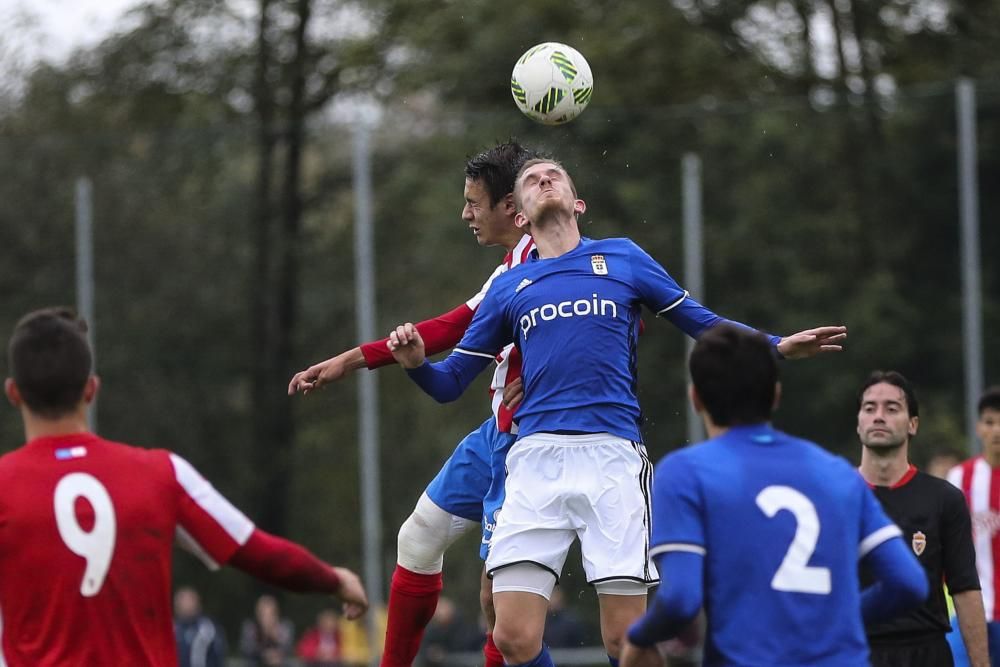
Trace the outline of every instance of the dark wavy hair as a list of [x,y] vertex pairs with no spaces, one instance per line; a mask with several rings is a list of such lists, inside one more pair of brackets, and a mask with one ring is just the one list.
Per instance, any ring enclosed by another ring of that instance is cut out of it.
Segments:
[[513,139],[498,144],[476,155],[468,160],[465,167],[465,175],[468,179],[481,182],[489,195],[491,208],[514,191],[516,177],[526,161],[538,157],[538,153],[522,146]]

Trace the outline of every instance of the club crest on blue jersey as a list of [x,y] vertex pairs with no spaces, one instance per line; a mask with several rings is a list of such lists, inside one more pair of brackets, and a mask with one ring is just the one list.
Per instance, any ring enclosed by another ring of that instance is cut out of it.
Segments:
[[911,542],[911,546],[914,553],[919,556],[924,552],[926,545],[926,537],[924,533],[920,531],[916,531],[913,535]]
[[591,262],[594,274],[599,275],[608,275],[608,270],[604,255],[591,255]]

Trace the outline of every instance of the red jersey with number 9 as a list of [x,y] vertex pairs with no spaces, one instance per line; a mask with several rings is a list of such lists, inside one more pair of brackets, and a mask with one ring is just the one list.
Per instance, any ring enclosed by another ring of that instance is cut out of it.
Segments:
[[0,459],[0,605],[3,664],[7,667],[86,666],[177,666],[171,607],[172,545],[176,537],[213,567],[228,561],[255,529],[251,521],[224,498],[183,459],[168,451],[143,449],[104,440],[90,434],[38,438]]

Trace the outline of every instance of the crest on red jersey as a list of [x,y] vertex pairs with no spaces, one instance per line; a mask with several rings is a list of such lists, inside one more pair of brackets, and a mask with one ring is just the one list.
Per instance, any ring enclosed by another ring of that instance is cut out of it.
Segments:
[[911,542],[912,550],[918,557],[924,552],[926,545],[926,535],[920,531],[916,531],[913,535]]
[[592,266],[594,274],[601,275],[607,275],[608,273],[606,261],[604,255],[592,255],[591,258]]

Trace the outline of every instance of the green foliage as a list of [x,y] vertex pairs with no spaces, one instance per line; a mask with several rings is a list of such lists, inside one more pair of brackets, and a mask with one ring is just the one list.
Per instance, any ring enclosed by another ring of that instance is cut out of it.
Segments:
[[[999,194],[991,185],[1000,179],[1000,15],[994,2],[651,2],[490,3],[378,0],[362,5],[316,0],[306,67],[309,115],[301,185],[304,210],[297,252],[299,313],[288,374],[356,344],[350,130],[327,123],[322,111],[359,93],[383,103],[384,118],[375,135],[374,164],[378,331],[445,312],[474,294],[503,254],[478,248],[459,216],[465,157],[509,135],[555,154],[568,166],[589,209],[581,222],[587,236],[631,236],[683,282],[679,160],[690,151],[701,157],[704,185],[706,304],[721,314],[782,334],[829,322],[849,325],[848,351],[838,356],[783,365],[784,400],[777,424],[855,458],[855,389],[872,368],[897,368],[915,380],[924,407],[919,450],[962,446],[962,376],[953,77],[977,76],[984,306],[986,335],[1000,327]],[[0,331],[32,307],[74,301],[73,182],[83,174],[94,182],[97,257],[97,355],[104,386],[98,419],[108,437],[180,451],[241,507],[259,507],[270,498],[250,457],[253,369],[249,276],[254,260],[256,21],[215,0],[173,0],[140,9],[136,26],[60,65],[40,66],[25,82],[22,95],[0,103]],[[273,445],[291,463],[288,534],[329,559],[360,568],[356,391],[350,379],[308,397],[285,398],[285,386],[274,386],[270,401],[291,401],[297,431],[293,441]],[[395,530],[456,443],[487,416],[484,380],[453,405],[437,406],[393,367],[379,371],[385,573],[394,559]],[[517,112],[509,92],[509,70],[525,48],[546,40],[566,41],[587,56],[595,75],[594,99],[582,117],[558,129],[536,125]],[[684,336],[649,316],[640,347],[640,391],[653,458],[684,444]],[[207,576],[190,559],[181,558],[176,576],[212,590],[206,603],[233,631],[258,588],[242,576]],[[273,61],[265,76],[276,101],[287,100],[293,2],[273,0]],[[802,19],[837,9],[842,42],[861,37],[867,59],[840,67],[837,51],[821,53]],[[445,584],[465,609],[474,611],[478,567],[471,538],[449,555]],[[300,626],[315,610],[316,601],[288,599]],[[0,423],[7,450],[21,440],[11,415]],[[987,346],[987,381],[1000,379],[1000,355]],[[574,598],[587,589],[572,568],[564,582]],[[777,17],[749,31],[746,23],[765,10]],[[288,120],[279,104],[273,130],[280,137]],[[932,5],[947,9],[942,20],[927,18]],[[355,32],[342,29],[344,12],[354,17]]]

